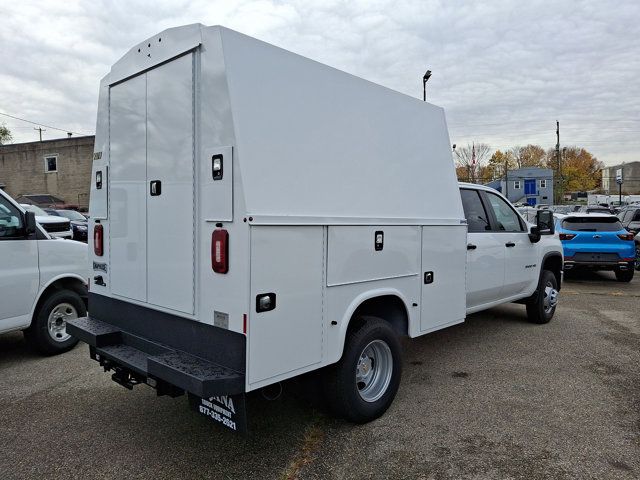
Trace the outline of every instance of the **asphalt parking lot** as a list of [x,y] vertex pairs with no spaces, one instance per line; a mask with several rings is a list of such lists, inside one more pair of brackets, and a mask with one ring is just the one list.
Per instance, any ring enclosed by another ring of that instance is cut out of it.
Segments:
[[469,317],[466,323],[405,343],[405,367],[398,398],[384,417],[367,425],[356,426],[332,419],[291,393],[300,385],[285,385],[285,395],[273,402],[254,394],[248,401],[250,435],[243,437],[224,431],[188,409],[186,398],[156,398],[153,390],[142,385],[130,392],[115,383],[89,357],[85,345],[59,357],[42,358],[28,350],[20,334],[0,335],[0,477],[4,480],[23,478],[87,478],[336,479],[501,479],[640,478],[640,275],[630,284],[617,283],[612,273],[600,273],[565,282],[556,316],[548,326],[527,324],[523,306],[507,305]]

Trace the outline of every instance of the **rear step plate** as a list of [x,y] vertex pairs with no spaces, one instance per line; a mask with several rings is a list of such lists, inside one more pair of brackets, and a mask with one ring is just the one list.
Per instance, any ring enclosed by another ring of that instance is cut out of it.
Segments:
[[167,353],[147,358],[147,371],[149,375],[162,379],[176,386],[203,398],[210,397],[215,395],[234,394],[242,393],[244,389],[244,376],[230,369],[210,362],[183,352],[173,351]]
[[67,332],[92,346],[96,359],[103,363],[107,360],[107,367],[127,370],[138,377],[151,378],[150,385],[157,379],[201,398],[207,398],[215,396],[234,395],[243,393],[245,388],[245,374],[217,363],[170,347],[147,338],[142,338],[123,331],[112,325],[93,318],[86,317],[67,321]]

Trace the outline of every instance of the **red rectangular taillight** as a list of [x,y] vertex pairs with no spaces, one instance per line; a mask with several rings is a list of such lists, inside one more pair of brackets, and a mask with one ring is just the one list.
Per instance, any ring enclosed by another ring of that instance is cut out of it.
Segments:
[[100,224],[96,224],[94,227],[93,237],[94,243],[94,252],[96,256],[103,256],[103,226]]
[[627,234],[618,234],[617,236],[622,240],[626,241],[630,241],[634,240],[634,234],[630,233],[625,233]]
[[220,273],[224,274],[228,272],[228,248],[229,250],[228,241],[229,236],[227,230],[223,229],[217,229],[212,232],[211,255],[212,268],[216,273]]
[[562,240],[572,240],[575,236],[576,238],[576,234],[572,234],[560,233],[559,235],[559,239]]

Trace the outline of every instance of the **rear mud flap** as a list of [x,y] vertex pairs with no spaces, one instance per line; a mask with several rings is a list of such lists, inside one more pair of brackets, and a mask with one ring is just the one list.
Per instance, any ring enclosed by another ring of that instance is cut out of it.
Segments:
[[247,433],[247,420],[245,400],[245,394],[215,396],[207,398],[201,398],[189,392],[188,397],[191,408],[197,412],[207,417],[212,421],[233,431],[244,434]]

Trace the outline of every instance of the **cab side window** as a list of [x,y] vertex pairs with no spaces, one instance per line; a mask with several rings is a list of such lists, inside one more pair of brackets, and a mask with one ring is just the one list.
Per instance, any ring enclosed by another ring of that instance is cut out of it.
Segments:
[[485,232],[491,229],[487,214],[477,191],[468,189],[461,189],[461,195],[465,216],[467,220],[469,233],[480,232]]
[[19,236],[22,232],[23,227],[22,222],[22,216],[18,210],[4,198],[0,196],[0,240]]
[[497,195],[487,192],[487,197],[496,218],[498,231],[509,232],[524,232],[525,230],[523,223],[517,214],[509,204]]

